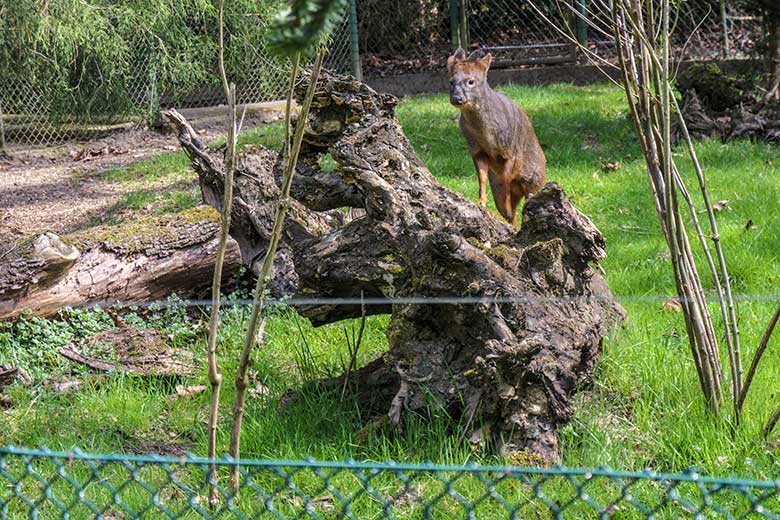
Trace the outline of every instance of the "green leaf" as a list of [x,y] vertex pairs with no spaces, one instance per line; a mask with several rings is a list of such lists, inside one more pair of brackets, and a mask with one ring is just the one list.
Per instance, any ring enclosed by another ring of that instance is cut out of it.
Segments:
[[307,54],[317,47],[323,37],[327,37],[334,29],[346,10],[347,4],[346,0],[293,0],[290,7],[279,12],[272,21],[268,44],[268,49],[277,54],[288,56],[292,56],[299,52],[303,54]]

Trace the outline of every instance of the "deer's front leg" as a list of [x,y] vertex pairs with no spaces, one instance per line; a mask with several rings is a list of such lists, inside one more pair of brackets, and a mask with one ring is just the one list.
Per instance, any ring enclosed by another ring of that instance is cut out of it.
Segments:
[[477,203],[478,207],[484,208],[486,205],[486,186],[487,184],[489,167],[487,158],[480,154],[473,156],[473,159],[477,172],[479,184],[479,197]]

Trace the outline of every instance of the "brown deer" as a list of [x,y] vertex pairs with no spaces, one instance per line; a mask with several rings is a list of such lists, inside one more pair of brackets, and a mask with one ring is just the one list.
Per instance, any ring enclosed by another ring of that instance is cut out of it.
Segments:
[[517,229],[518,225],[516,210],[521,200],[539,190],[546,183],[546,159],[527,115],[518,105],[506,96],[493,90],[487,82],[487,75],[493,56],[476,51],[467,57],[461,48],[447,60],[450,83],[450,102],[461,110],[460,127],[467,142],[479,178],[479,194],[478,205],[483,208],[486,203],[486,185],[488,178],[496,207],[502,216]]

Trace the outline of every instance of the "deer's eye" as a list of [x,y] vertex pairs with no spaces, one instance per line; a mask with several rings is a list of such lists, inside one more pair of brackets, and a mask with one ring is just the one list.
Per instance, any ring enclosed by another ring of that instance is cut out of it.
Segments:
[[469,79],[467,82],[467,86],[470,87],[474,87],[475,85],[475,80],[473,79]]

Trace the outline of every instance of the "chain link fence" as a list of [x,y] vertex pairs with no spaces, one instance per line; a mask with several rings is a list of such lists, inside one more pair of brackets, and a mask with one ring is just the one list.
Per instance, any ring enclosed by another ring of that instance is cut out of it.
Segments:
[[[611,42],[600,33],[593,0],[404,0],[395,3],[378,0],[356,0],[353,11],[345,13],[333,37],[326,66],[339,72],[349,72],[357,76],[382,76],[415,72],[443,70],[448,54],[459,45],[469,50],[481,48],[494,53],[494,68],[574,62],[580,59],[574,46],[557,28],[567,28],[599,56],[610,60],[613,50]],[[0,85],[0,148],[4,142],[40,145],[93,137],[117,129],[155,120],[160,108],[175,106],[183,109],[221,105],[223,96],[216,72],[216,56],[197,73],[182,68],[185,78],[168,71],[159,41],[141,39],[124,51],[126,66],[105,86],[98,71],[82,67],[79,79],[59,77],[45,66],[35,67],[35,74],[10,74]],[[760,21],[736,11],[721,0],[688,0],[679,4],[674,43],[678,59],[746,58],[752,55]],[[238,103],[248,104],[281,99],[285,88],[288,64],[271,57],[258,45],[240,43],[235,51],[241,58],[228,64],[230,77],[237,83]],[[231,41],[242,42],[238,34]]]
[[[643,519],[695,519],[780,518],[780,481],[759,481],[705,477],[692,472],[676,474],[613,471],[605,468],[593,470],[557,468],[543,469],[534,468],[381,463],[242,460],[240,466],[240,490],[237,496],[229,490],[226,474],[234,462],[224,459],[216,460],[216,474],[211,473],[209,459],[121,455],[90,455],[76,451],[64,453],[8,447],[0,450],[0,512],[5,519],[92,518],[110,519],[129,518],[276,518],[326,518],[545,519]],[[220,501],[210,505],[206,500],[210,483],[215,483]]]
[[[571,33],[578,41],[603,58],[610,59],[614,51],[612,43],[602,33],[609,28],[601,26],[605,19],[591,0],[425,0],[402,2],[400,7],[396,4],[374,0],[358,0],[358,29],[363,70],[368,75],[387,75],[443,69],[449,52],[458,45],[468,50],[481,49],[490,51],[494,55],[493,68],[546,64],[573,63],[580,59],[573,42],[562,33]],[[725,0],[687,0],[677,4],[675,15],[676,24],[673,44],[678,58],[695,60],[751,57],[759,31],[760,20],[742,14]]]

